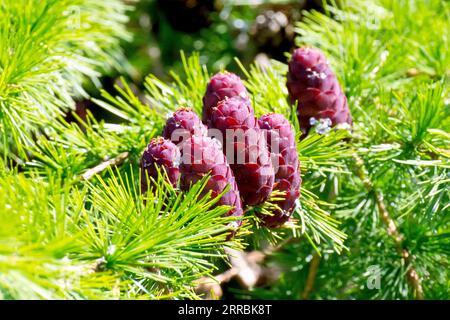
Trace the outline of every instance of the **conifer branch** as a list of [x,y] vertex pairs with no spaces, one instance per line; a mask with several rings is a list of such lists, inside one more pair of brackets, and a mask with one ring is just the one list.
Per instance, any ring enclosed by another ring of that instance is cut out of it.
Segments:
[[304,300],[308,300],[313,290],[320,262],[320,257],[317,252],[315,252],[310,263],[309,271],[307,277],[306,283],[303,291],[300,297]]
[[364,162],[359,155],[355,152],[353,157],[356,165],[356,172],[368,192],[373,192],[380,217],[386,228],[388,235],[393,239],[397,253],[398,253],[403,261],[406,268],[406,275],[408,282],[412,288],[413,291],[416,298],[420,300],[424,299],[422,284],[419,276],[412,263],[412,257],[407,248],[403,247],[404,236],[399,232],[395,222],[390,215],[386,207],[381,191],[375,187],[370,179],[364,164]]
[[87,181],[91,179],[94,176],[103,172],[108,169],[112,167],[118,166],[125,162],[129,155],[129,152],[123,152],[114,158],[105,161],[92,168],[88,169],[86,172],[81,175],[81,179]]
[[4,0],[0,14],[0,133],[5,137],[0,143],[0,148],[4,153],[15,152],[22,158],[27,158],[27,147],[33,146],[36,136],[41,135],[41,129],[54,126],[55,119],[74,107],[74,98],[89,96],[82,84],[89,78],[94,85],[99,86],[100,73],[112,69],[125,70],[127,65],[120,47],[120,40],[130,40],[130,35],[124,27],[128,19],[126,14],[130,9],[129,5],[119,1],[68,0],[64,1],[43,0],[39,1],[20,1]]

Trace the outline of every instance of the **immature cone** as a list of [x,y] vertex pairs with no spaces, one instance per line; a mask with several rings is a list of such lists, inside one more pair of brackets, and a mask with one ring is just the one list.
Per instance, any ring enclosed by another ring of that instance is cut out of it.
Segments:
[[207,119],[208,127],[220,130],[225,147],[225,153],[232,169],[235,175],[236,179],[242,199],[245,205],[255,205],[260,204],[268,198],[272,190],[274,179],[274,174],[269,152],[265,140],[254,116],[254,113],[249,101],[243,97],[224,98],[216,107],[211,108],[211,113]]
[[297,113],[303,135],[307,134],[311,127],[311,118],[317,119],[323,119],[330,118],[332,126],[343,123],[353,124],[347,102],[347,99],[340,86],[324,55],[317,49],[304,47],[295,50],[289,63],[289,71],[287,77],[287,86],[289,93],[291,102],[298,104]]
[[209,119],[211,111],[213,107],[217,106],[218,102],[222,100],[226,97],[230,98],[236,96],[240,96],[244,98],[248,98],[247,91],[241,79],[236,75],[232,73],[226,71],[222,73],[218,73],[211,78],[208,84],[205,94],[203,98],[203,122],[206,123],[207,119]]
[[180,107],[167,119],[166,124],[163,130],[163,134],[164,138],[172,141],[177,145],[184,140],[187,140],[190,136],[194,135],[207,136],[207,129],[201,121],[195,112],[190,108],[184,107]]
[[204,190],[205,194],[210,191],[212,192],[211,196],[215,197],[222,193],[227,186],[230,185],[228,192],[222,196],[217,205],[226,205],[235,207],[227,213],[227,216],[243,216],[242,205],[239,192],[233,172],[227,162],[226,158],[221,149],[218,141],[209,137],[199,136],[193,136],[181,145],[182,160],[180,166],[180,171],[181,175],[180,182],[180,188],[187,191],[191,185],[202,179],[205,175],[210,174],[209,180]]
[[259,125],[262,130],[267,130],[267,141],[275,172],[275,179],[274,190],[277,190],[286,192],[285,199],[277,202],[281,210],[274,212],[272,216],[265,215],[261,217],[267,227],[279,227],[288,221],[295,207],[295,203],[299,196],[299,189],[301,182],[299,162],[295,139],[295,135],[292,127],[288,120],[281,114],[270,113],[260,117],[258,121]]
[[179,170],[180,156],[180,152],[177,146],[170,141],[166,140],[162,137],[158,137],[151,140],[144,151],[141,160],[141,192],[143,193],[147,192],[149,185],[147,178],[153,178],[156,182],[158,175],[158,168],[161,173],[166,172],[170,183],[174,186],[176,185],[180,174]]

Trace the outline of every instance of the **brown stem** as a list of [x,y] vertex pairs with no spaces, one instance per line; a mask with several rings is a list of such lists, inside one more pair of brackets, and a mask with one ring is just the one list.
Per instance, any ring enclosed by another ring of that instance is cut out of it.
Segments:
[[419,70],[415,68],[411,68],[406,71],[406,76],[411,78],[413,77],[422,76],[424,75],[429,77],[432,79],[437,79],[441,76],[446,76],[450,75],[450,70],[444,71],[443,74],[435,73],[428,73],[422,70]]
[[411,256],[409,252],[406,248],[403,248],[403,235],[399,232],[395,222],[390,215],[385,205],[383,196],[380,190],[375,187],[369,177],[363,161],[354,151],[353,157],[355,161],[358,176],[362,181],[367,191],[374,193],[375,199],[380,217],[382,221],[386,226],[388,235],[392,237],[396,248],[396,250],[401,257],[407,269],[406,276],[408,281],[414,292],[415,297],[420,300],[424,299],[424,295],[421,280],[418,275],[418,274],[413,265]]
[[86,181],[89,180],[95,175],[102,172],[108,168],[113,166],[117,166],[121,164],[128,158],[129,154],[129,152],[123,152],[114,158],[103,162],[96,166],[87,170],[83,175],[82,173],[81,179]]
[[318,269],[320,262],[320,256],[315,252],[311,261],[306,282],[305,287],[300,297],[304,300],[308,300],[312,291],[313,291],[315,280],[317,275]]
[[288,238],[275,246],[269,246],[265,249],[261,251],[256,250],[249,252],[242,252],[226,247],[225,246],[225,251],[231,264],[231,268],[213,278],[204,277],[196,281],[196,286],[195,290],[197,294],[203,294],[204,299],[220,298],[223,294],[221,285],[230,281],[231,279],[236,278],[243,288],[249,289],[259,284],[273,281],[277,275],[277,271],[272,268],[267,268],[260,265],[265,260],[267,256],[281,249],[286,244],[298,238]]
[[207,300],[220,298],[223,294],[222,285],[228,282],[232,279],[236,277],[243,287],[247,289],[252,287],[256,284],[260,277],[261,272],[261,268],[258,263],[260,263],[265,257],[264,253],[259,251],[255,251],[248,253],[242,252],[226,247],[225,248],[225,252],[227,255],[231,265],[230,269],[214,277],[214,279],[206,277],[199,279],[195,283],[195,292]]

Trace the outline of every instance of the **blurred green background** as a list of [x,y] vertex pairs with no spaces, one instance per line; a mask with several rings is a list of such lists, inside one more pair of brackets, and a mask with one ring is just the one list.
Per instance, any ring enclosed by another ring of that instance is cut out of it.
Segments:
[[[202,0],[130,0],[131,9],[128,30],[133,34],[133,40],[122,44],[128,64],[122,66],[123,70],[114,70],[102,77],[102,87],[109,92],[114,91],[114,86],[120,82],[118,77],[124,77],[138,95],[142,88],[145,77],[151,73],[163,80],[169,80],[171,71],[178,73],[182,67],[180,52],[184,51],[188,57],[193,52],[199,52],[201,63],[206,65],[211,73],[224,69],[239,73],[238,66],[234,60],[235,56],[246,66],[255,61],[264,64],[270,59],[286,62],[286,52],[291,51],[294,45],[294,23],[302,19],[302,10],[322,10],[322,0]],[[98,119],[106,117],[108,121],[113,121],[110,114],[105,115],[102,110],[89,101],[84,100],[77,102],[77,113],[82,116],[88,107]],[[100,97],[99,89],[92,85],[88,90],[92,98]]]
[[294,44],[294,23],[301,19],[301,11],[314,9],[321,11],[321,0],[278,0],[273,1],[255,0],[143,0],[130,2],[134,8],[131,12],[127,29],[133,33],[133,41],[122,43],[129,65],[123,66],[124,70],[104,76],[103,83],[106,89],[116,81],[119,74],[125,74],[138,89],[146,76],[151,73],[162,79],[167,79],[171,70],[177,72],[181,69],[180,51],[184,51],[188,56],[193,52],[199,52],[201,61],[212,73],[223,69],[238,72],[237,66],[233,61],[236,56],[246,65],[256,60],[262,63],[268,59],[286,60],[285,53],[290,51]]
[[201,58],[201,62],[207,65],[209,70],[216,71],[222,68],[233,70],[237,67],[233,62],[233,58],[237,57],[245,63],[253,61],[255,57],[266,57],[284,60],[284,53],[292,48],[294,39],[294,22],[299,20],[303,9],[320,9],[320,1],[303,0],[291,1],[282,0],[274,1],[248,0],[146,0],[138,2],[136,8],[131,17],[130,28],[135,36],[134,41],[130,44],[124,46],[133,68],[131,74],[132,78],[137,81],[150,72],[162,77],[166,75],[168,69],[176,69],[180,67],[179,54],[181,49],[188,54],[193,51],[199,51]]

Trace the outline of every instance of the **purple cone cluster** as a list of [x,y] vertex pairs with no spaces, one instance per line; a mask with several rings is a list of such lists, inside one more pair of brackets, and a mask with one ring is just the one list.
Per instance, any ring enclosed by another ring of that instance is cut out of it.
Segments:
[[[152,140],[145,150],[141,160],[142,184],[142,191],[145,192],[151,187],[147,177],[156,178],[158,166],[163,169],[172,185],[179,186],[181,190],[187,190],[195,183],[207,175],[210,177],[204,191],[214,197],[223,194],[217,205],[227,205],[232,208],[226,215],[243,216],[245,207],[262,205],[276,189],[282,195],[276,203],[278,207],[271,215],[259,215],[266,227],[276,228],[287,222],[296,206],[301,183],[300,168],[294,129],[287,119],[281,114],[269,113],[257,119],[244,84],[238,76],[229,72],[215,74],[209,81],[203,99],[203,110],[202,119],[190,108],[182,107],[178,109],[168,118],[161,137]],[[287,85],[291,102],[297,105],[297,114],[303,135],[306,136],[312,125],[311,119],[327,119],[333,125],[352,122],[346,98],[324,55],[314,48],[300,48],[295,50],[289,63]]]
[[[208,84],[203,100],[203,108],[202,121],[190,108],[180,107],[168,118],[161,137],[153,140],[144,152],[142,159],[142,188],[144,192],[148,189],[146,176],[156,178],[156,166],[163,167],[172,185],[179,185],[181,190],[187,190],[195,183],[209,174],[209,180],[203,192],[215,197],[221,194],[228,188],[226,193],[220,198],[218,205],[227,205],[233,208],[226,215],[242,216],[244,207],[261,205],[268,199],[274,190],[279,190],[284,192],[286,198],[277,202],[279,209],[270,216],[261,216],[263,222],[270,227],[279,227],[288,220],[295,206],[295,201],[299,198],[300,176],[299,163],[295,143],[295,134],[287,119],[278,114],[265,115],[257,120],[246,89],[240,78],[233,73],[225,72],[214,75]],[[274,152],[272,143],[280,143],[280,149]],[[209,137],[208,132],[210,136],[221,135],[220,139]],[[277,140],[268,141],[272,137]]]
[[234,175],[218,142],[207,136],[207,128],[191,108],[180,107],[168,118],[161,137],[152,140],[144,152],[141,162],[141,190],[144,194],[148,189],[149,180],[154,182],[157,176],[157,170],[158,166],[166,172],[171,184],[175,186],[179,185],[180,189],[186,191],[194,184],[209,174],[209,180],[203,191],[205,196],[208,192],[213,198],[223,193],[229,185],[229,189],[222,196],[216,205],[227,205],[233,208],[226,214],[229,216],[243,216],[243,209],[239,191],[235,181]]

